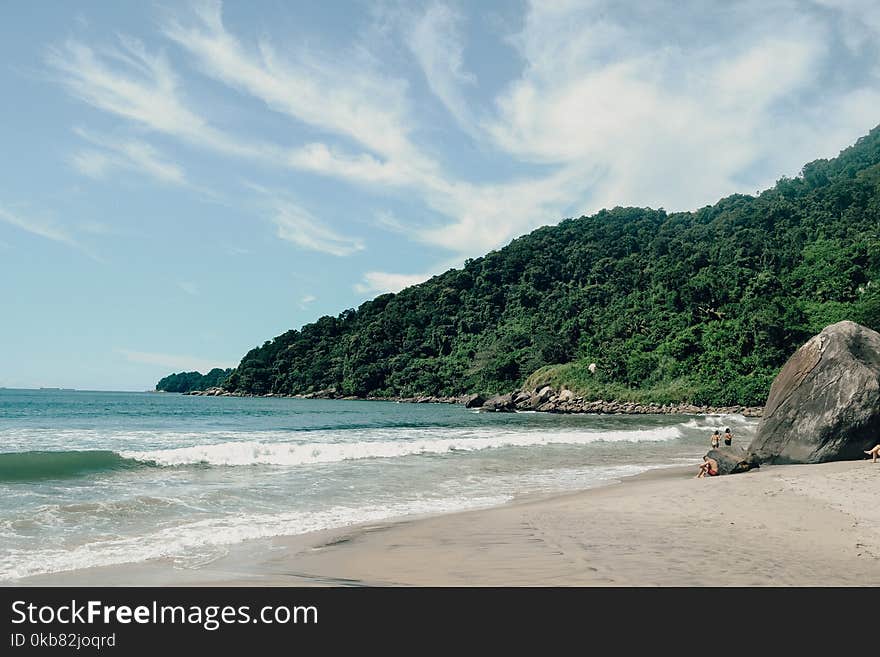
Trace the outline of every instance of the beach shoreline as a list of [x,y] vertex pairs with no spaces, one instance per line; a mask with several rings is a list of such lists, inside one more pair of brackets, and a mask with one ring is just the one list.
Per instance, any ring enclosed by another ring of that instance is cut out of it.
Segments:
[[226,555],[198,568],[177,568],[169,558],[33,576],[9,583],[20,586],[509,586],[880,586],[880,511],[875,502],[880,491],[880,467],[865,460],[811,465],[766,466],[750,473],[695,480],[692,467],[658,468],[607,485],[579,491],[520,498],[500,506],[429,516],[400,518],[297,535],[252,540],[230,546]]
[[[642,402],[596,399],[578,396],[572,393],[568,396],[553,394],[542,398],[539,391],[514,391],[505,395],[497,395],[486,398],[480,395],[468,394],[453,396],[377,397],[342,396],[330,391],[303,394],[230,392],[219,387],[197,390],[180,393],[184,396],[321,400],[381,402],[416,404],[440,404],[461,405],[479,412],[538,412],[556,414],[637,415],[740,415],[751,418],[761,418],[764,406],[729,405],[721,406],[697,405],[685,402],[660,404],[655,402]],[[471,405],[476,398],[486,401],[486,405]],[[161,393],[165,391],[156,390],[151,392]]]

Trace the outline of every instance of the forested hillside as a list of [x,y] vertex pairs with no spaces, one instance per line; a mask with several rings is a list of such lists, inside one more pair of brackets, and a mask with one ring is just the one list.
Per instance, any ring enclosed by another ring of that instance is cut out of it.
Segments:
[[718,404],[762,404],[777,370],[801,342],[828,324],[846,318],[880,330],[880,127],[835,159],[811,162],[796,179],[784,179],[758,196],[733,195],[695,212],[668,214],[661,210],[619,207],[536,230],[503,248],[399,293],[382,295],[358,307],[287,332],[249,352],[224,384],[230,390],[251,393],[304,393],[332,389],[339,395],[404,396],[508,391],[523,384],[550,381],[597,397]]
[[197,371],[174,373],[163,378],[156,384],[156,390],[160,391],[185,393],[194,390],[203,390],[212,387],[220,386],[227,378],[232,373],[233,369],[226,369],[214,368],[204,375]]

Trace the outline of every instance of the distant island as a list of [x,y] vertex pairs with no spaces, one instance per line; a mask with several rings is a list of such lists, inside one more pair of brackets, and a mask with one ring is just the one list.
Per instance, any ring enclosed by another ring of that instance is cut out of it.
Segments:
[[231,368],[227,369],[215,368],[203,375],[197,371],[174,373],[162,378],[156,385],[156,391],[185,393],[195,390],[203,390],[208,388],[220,386],[234,370]]
[[214,369],[200,381],[185,372],[165,378],[158,385],[178,391],[215,385],[238,394],[316,395],[388,398],[493,393],[544,386],[571,390],[584,398],[662,404],[762,406],[774,377],[794,349],[827,325],[846,319],[880,330],[880,126],[835,158],[808,163],[797,178],[784,178],[757,196],[736,194],[693,212],[666,213],[663,209],[617,208],[538,229],[500,249],[395,294],[384,294],[360,306],[289,331],[248,352],[234,371]]

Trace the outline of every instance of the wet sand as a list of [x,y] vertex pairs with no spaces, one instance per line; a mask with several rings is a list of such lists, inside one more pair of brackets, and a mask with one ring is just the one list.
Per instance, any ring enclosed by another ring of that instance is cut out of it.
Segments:
[[605,487],[563,495],[521,500],[500,507],[421,518],[409,518],[302,535],[255,540],[230,547],[227,555],[199,568],[177,568],[170,559],[36,576],[14,582],[19,585],[169,585],[336,586],[359,585],[666,586],[880,586],[880,464],[860,461],[817,465],[769,466],[744,474],[697,480],[694,467],[656,470]]

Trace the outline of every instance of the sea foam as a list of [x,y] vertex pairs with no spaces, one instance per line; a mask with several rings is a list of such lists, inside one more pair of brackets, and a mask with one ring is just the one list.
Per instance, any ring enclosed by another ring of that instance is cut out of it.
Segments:
[[325,510],[268,514],[243,513],[181,524],[144,535],[98,540],[67,549],[12,550],[0,558],[0,580],[13,580],[34,575],[78,569],[140,562],[161,557],[180,558],[183,565],[189,561],[200,565],[225,553],[222,547],[247,540],[305,533],[407,516],[445,513],[500,505],[510,500],[510,496],[486,496],[471,499],[451,498],[410,501],[360,507],[336,506]]
[[445,454],[508,447],[534,447],[550,445],[585,445],[598,442],[633,442],[674,440],[682,436],[681,430],[675,426],[625,431],[501,432],[495,431],[488,435],[477,435],[471,430],[460,436],[435,439],[427,438],[415,438],[392,440],[371,440],[352,442],[268,442],[239,441],[157,450],[120,452],[122,457],[160,466],[175,466],[197,464],[228,466],[261,465],[302,465],[374,458],[395,458],[414,455]]

